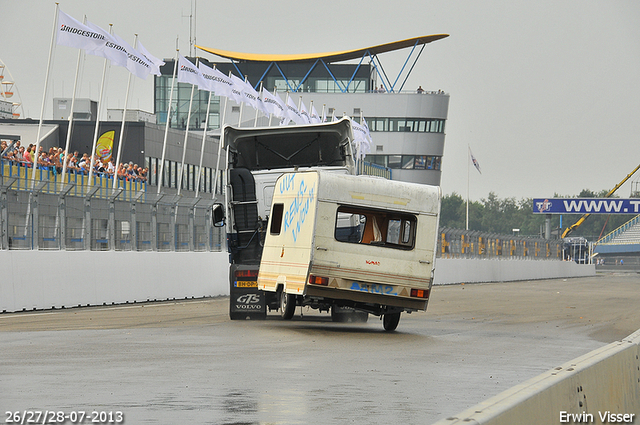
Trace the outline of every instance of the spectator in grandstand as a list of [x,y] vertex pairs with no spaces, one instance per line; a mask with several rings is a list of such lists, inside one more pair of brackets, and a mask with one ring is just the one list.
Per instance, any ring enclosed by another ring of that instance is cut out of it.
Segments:
[[2,158],[11,162],[15,161],[14,155],[14,151],[5,149],[5,151],[3,151]]
[[87,154],[85,152],[82,157],[78,163],[77,168],[78,166],[78,172],[82,174],[88,174],[91,164]]
[[43,149],[38,157],[37,164],[38,168],[45,170],[49,170],[51,164],[49,158],[47,154]]
[[58,153],[58,149],[54,149],[53,153],[50,156],[50,161],[52,165],[52,168],[55,169],[56,173],[59,174],[62,172],[62,163],[60,159],[60,154]]
[[106,172],[109,176],[113,176],[115,172],[115,158],[112,157],[110,161],[108,163],[106,168]]
[[127,171],[123,163],[120,163],[118,167],[117,173],[118,179],[122,179],[121,180],[125,179],[126,175],[126,171]]
[[147,171],[146,167],[144,170],[142,167],[138,167],[136,171],[137,171],[138,179],[140,181],[146,181],[147,179]]
[[23,146],[20,146],[17,151],[15,155],[15,159],[21,163],[22,163],[25,161],[24,154],[25,150]]
[[67,161],[67,167],[70,172],[77,173],[79,169],[77,165],[77,159],[73,154],[66,159]]
[[135,181],[137,178],[137,173],[133,163],[131,162],[129,162],[129,164],[126,170],[126,177],[128,181]]
[[99,158],[95,157],[94,166],[94,172],[97,174],[102,174],[106,173],[106,170],[105,165]]

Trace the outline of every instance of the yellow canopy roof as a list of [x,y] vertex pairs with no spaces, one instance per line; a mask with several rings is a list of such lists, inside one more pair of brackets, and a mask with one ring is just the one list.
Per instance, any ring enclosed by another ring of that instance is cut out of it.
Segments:
[[298,62],[322,59],[328,63],[345,61],[353,59],[359,59],[368,51],[372,54],[378,54],[401,49],[429,43],[450,36],[447,34],[436,34],[408,39],[374,46],[360,49],[335,52],[310,54],[262,54],[242,53],[198,46],[197,48],[221,57],[239,61],[268,62]]

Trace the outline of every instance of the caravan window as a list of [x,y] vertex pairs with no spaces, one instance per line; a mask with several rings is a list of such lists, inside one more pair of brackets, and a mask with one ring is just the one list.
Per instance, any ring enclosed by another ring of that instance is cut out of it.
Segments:
[[415,242],[415,237],[417,218],[411,214],[401,214],[393,212],[365,209],[349,206],[340,206],[336,215],[335,236],[337,241],[381,246],[402,249],[413,249]]
[[278,235],[281,233],[282,225],[283,218],[284,204],[280,203],[277,203],[273,205],[271,217],[270,230],[270,234],[274,235]]

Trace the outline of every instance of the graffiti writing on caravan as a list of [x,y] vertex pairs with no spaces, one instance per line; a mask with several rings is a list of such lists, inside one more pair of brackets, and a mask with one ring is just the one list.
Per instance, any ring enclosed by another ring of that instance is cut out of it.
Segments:
[[290,175],[285,175],[281,180],[279,189],[281,194],[286,192],[295,191],[295,196],[284,216],[284,232],[291,231],[295,243],[308,214],[310,206],[314,199],[314,187],[308,188],[303,178],[296,189],[295,182],[296,173]]

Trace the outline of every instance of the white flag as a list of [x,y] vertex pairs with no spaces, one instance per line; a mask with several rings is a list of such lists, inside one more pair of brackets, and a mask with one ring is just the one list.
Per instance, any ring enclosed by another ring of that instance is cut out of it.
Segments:
[[119,48],[124,48],[126,52],[127,56],[126,68],[133,74],[145,80],[152,69],[152,65],[144,56],[116,34],[112,34],[113,37]]
[[231,78],[234,84],[233,93],[233,99],[238,103],[244,103],[249,105],[258,110],[258,101],[259,95],[252,86],[243,80],[236,76],[232,74]]
[[58,17],[57,44],[87,50],[94,50],[102,48],[106,41],[104,35],[81,23],[72,17],[59,10]]
[[105,43],[97,49],[91,50],[87,50],[86,53],[102,57],[111,61],[111,64],[118,66],[127,67],[128,55],[125,47],[119,44],[117,40],[110,34],[100,27],[88,21],[87,22],[87,26],[91,28],[92,30],[101,33],[105,38]]
[[370,134],[370,130],[367,123],[365,118],[363,116],[362,118],[362,124],[365,130],[365,135],[367,142],[368,140],[369,145],[372,144],[372,139]]
[[161,76],[160,67],[166,64],[165,62],[158,58],[154,56],[138,41],[138,49],[139,51],[151,65],[151,69],[150,73],[157,76]]
[[263,89],[261,97],[263,105],[268,113],[280,118],[284,118],[287,114],[286,113],[286,107],[284,103],[277,93],[273,93],[273,94],[268,91]]
[[209,91],[213,91],[218,96],[231,97],[233,84],[231,78],[223,74],[219,70],[209,67],[203,63],[199,63],[199,69],[203,77],[208,83],[209,87]]
[[182,55],[179,55],[177,78],[178,82],[185,83],[189,83],[196,86],[200,87],[202,86],[203,88],[208,86],[207,82],[202,76],[198,68]]
[[310,116],[311,122],[312,123],[319,123],[321,122],[321,118],[320,118],[318,113],[312,103]]
[[292,98],[290,97],[289,96],[286,105],[288,114],[288,118],[293,121],[297,124],[305,124],[306,122],[299,111]]
[[308,112],[304,103],[301,98],[300,105],[300,111],[299,111],[304,121],[304,124],[308,124],[311,123],[311,120]]
[[480,174],[482,174],[481,171],[479,164],[479,163],[473,155],[469,146],[469,150],[470,158],[473,164]]
[[243,91],[245,87],[244,81],[238,77],[232,74],[230,77],[233,84],[230,95],[230,98],[238,104],[244,103],[244,96]]

